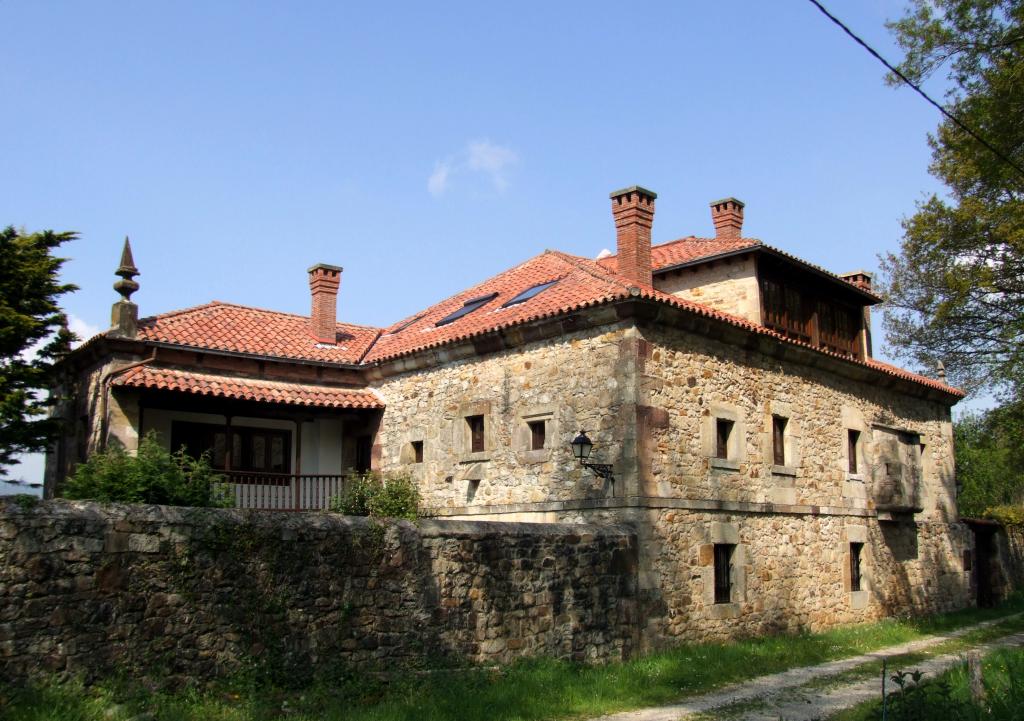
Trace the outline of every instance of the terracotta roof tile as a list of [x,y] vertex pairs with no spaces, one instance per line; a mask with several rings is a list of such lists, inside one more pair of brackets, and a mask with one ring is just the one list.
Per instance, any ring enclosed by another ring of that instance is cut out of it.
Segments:
[[372,393],[366,390],[274,380],[243,378],[231,376],[143,364],[128,369],[114,378],[111,384],[127,387],[175,391],[207,396],[302,406],[342,408],[379,409],[384,407],[383,402]]
[[204,305],[139,320],[139,339],[193,347],[288,359],[323,361],[344,364],[357,364],[378,335],[379,329],[342,323],[337,325],[338,341],[336,347],[318,343],[309,333],[309,321],[306,317],[214,301]]
[[[394,325],[383,333],[365,358],[365,362],[381,361],[499,329],[516,325],[624,296],[628,292],[629,282],[598,267],[594,262],[555,251],[545,252]],[[437,322],[463,307],[466,302],[496,292],[496,297],[454,322],[439,326]],[[559,281],[524,302],[506,307],[501,307],[523,291],[553,280]]]
[[[716,238],[700,238],[692,236],[653,246],[651,250],[652,270],[656,272],[683,264],[687,264],[702,260],[710,260],[720,255],[761,248],[822,273],[841,283],[846,284],[864,293],[862,288],[826,269],[753,238],[720,239]],[[609,255],[597,261],[601,266],[613,272],[617,270],[617,255]],[[867,292],[877,300],[881,300],[869,291]]]
[[[755,239],[745,238],[728,239],[700,238],[690,236],[651,247],[652,269],[655,271],[677,265],[736,251],[759,246],[761,242]],[[617,255],[611,255],[596,261],[603,267],[612,271],[617,271]]]
[[[666,304],[838,358],[961,397],[963,392],[937,381],[875,360],[859,361],[787,337],[745,319],[650,288],[636,289],[631,281],[616,274],[614,256],[596,261],[549,250],[383,330],[340,323],[338,347],[319,345],[308,333],[308,318],[219,302],[141,320],[139,338],[198,348],[205,348],[287,359],[313,360],[347,364],[363,364],[380,362],[537,320],[636,296]],[[737,250],[764,246],[754,239],[725,240],[685,238],[651,248],[655,267],[664,267]],[[497,294],[458,320],[439,326],[436,322],[464,307],[467,301],[491,294]],[[558,281],[525,302],[501,307],[524,290],[552,281]],[[304,386],[307,393],[328,387]],[[267,381],[244,381],[246,387]]]

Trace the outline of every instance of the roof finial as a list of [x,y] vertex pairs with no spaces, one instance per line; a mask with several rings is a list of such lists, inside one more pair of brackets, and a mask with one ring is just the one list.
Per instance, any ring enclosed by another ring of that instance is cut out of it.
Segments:
[[120,264],[114,274],[122,278],[112,286],[122,297],[125,302],[130,301],[130,295],[139,289],[139,284],[132,279],[140,274],[134,263],[129,239],[126,235],[121,256]]
[[936,372],[938,379],[944,383],[946,382],[946,371],[945,366],[942,360],[937,360],[936,365]]
[[135,338],[137,334],[138,306],[130,300],[131,295],[139,289],[139,284],[132,278],[140,274],[134,263],[129,240],[126,235],[121,256],[120,264],[115,273],[121,279],[113,284],[113,289],[123,297],[112,306],[112,318],[110,334],[127,338]]

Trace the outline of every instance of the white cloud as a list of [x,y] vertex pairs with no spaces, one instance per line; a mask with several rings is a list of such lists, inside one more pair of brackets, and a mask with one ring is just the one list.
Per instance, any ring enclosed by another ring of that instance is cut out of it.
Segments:
[[453,157],[436,163],[434,170],[428,179],[427,187],[429,192],[436,197],[444,193],[448,188],[452,177],[474,173],[488,177],[498,191],[504,191],[508,186],[507,170],[519,161],[518,155],[510,148],[495,144],[486,139],[469,141],[465,148]]
[[447,188],[448,180],[451,170],[451,165],[449,161],[438,161],[433,172],[429,177],[427,186],[430,193],[435,196],[443,194]]
[[69,329],[78,336],[78,340],[72,344],[72,347],[77,347],[100,332],[100,328],[70,313],[68,319]]

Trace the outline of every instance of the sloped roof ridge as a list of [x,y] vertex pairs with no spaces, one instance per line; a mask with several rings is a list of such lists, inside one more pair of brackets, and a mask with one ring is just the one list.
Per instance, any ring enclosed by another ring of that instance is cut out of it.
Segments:
[[576,256],[558,251],[549,251],[584,272],[599,280],[616,283],[622,286],[627,291],[635,285],[622,276],[618,274],[603,268],[596,262],[581,256]]
[[[160,320],[182,315],[211,308],[220,307],[233,308],[304,320],[308,320],[309,316],[236,303],[217,300],[213,300],[206,303],[138,319],[139,323]],[[335,325],[378,331],[383,330],[376,326],[337,321]]]

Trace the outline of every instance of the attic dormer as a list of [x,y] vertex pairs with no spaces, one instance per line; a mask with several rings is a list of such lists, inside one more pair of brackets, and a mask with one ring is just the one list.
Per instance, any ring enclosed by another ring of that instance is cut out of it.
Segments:
[[742,235],[744,204],[732,197],[711,203],[712,217],[716,230],[715,238],[686,238],[652,247],[653,284],[656,289],[692,301],[769,328],[787,337],[836,353],[862,359],[872,356],[869,307],[881,300],[871,292],[871,275],[864,271],[838,276]]

